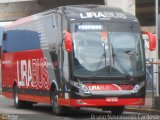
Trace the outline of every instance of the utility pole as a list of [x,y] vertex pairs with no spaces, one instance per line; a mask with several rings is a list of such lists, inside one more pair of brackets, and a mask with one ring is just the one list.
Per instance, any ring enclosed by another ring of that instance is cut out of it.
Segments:
[[[159,42],[158,39],[159,35],[158,34],[159,30],[158,32],[158,19],[159,13],[158,8],[159,10],[158,6],[159,8],[158,4],[158,0],[155,0],[155,24],[156,22],[155,26],[156,25],[155,29],[156,27],[156,31],[157,45],[157,62],[159,60],[158,56],[159,52],[158,54],[158,48],[159,46],[160,47],[159,45],[158,47],[158,42]],[[159,74],[156,82],[157,83],[156,86],[156,96],[159,96],[159,80],[160,76]],[[160,71],[159,70],[159,72],[160,72]]]
[[[160,81],[159,83],[160,76],[159,71],[160,73],[160,67],[158,66],[157,65],[158,72],[158,76],[156,80],[156,87],[155,85],[156,89],[156,94],[155,94],[153,103],[154,105],[154,109],[156,109],[160,110],[160,98],[159,94],[160,96],[159,91],[159,87]],[[158,7],[159,3],[158,5],[158,0],[155,0],[155,19],[156,25],[155,23],[156,27],[156,31],[157,43],[157,48],[156,52],[157,56],[156,54],[157,58],[157,61],[159,61],[159,57],[158,54],[160,54],[158,48],[159,50],[160,45],[159,47],[159,42],[158,37],[159,37],[158,33],[159,31],[158,27],[159,25],[158,24],[159,20],[158,19],[159,13],[158,9],[159,5]]]

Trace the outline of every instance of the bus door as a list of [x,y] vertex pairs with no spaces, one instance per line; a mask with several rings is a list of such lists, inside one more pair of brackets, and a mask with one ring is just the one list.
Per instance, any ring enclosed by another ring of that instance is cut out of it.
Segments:
[[60,54],[60,62],[61,74],[62,90],[63,94],[64,92],[64,96],[62,96],[66,99],[68,99],[69,95],[68,93],[69,85],[69,57],[68,53],[65,49],[64,34],[64,30],[65,32],[68,28],[67,27],[67,22],[66,18],[62,17],[64,16],[59,16],[61,20],[57,20],[61,23],[60,24],[58,24],[62,26],[58,28],[61,28],[61,30],[59,29],[60,32],[58,33],[62,33],[58,36],[61,36],[58,38],[61,38],[59,45],[61,46],[59,46],[60,50],[59,48]]

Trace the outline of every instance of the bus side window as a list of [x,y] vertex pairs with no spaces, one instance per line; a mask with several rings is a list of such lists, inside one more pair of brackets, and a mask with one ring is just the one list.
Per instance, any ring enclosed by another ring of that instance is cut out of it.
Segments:
[[50,52],[52,63],[55,69],[58,69],[59,67],[58,59],[58,55],[56,51],[56,48],[54,46]]
[[3,33],[3,41],[6,41],[7,39],[7,33],[5,33],[7,32]]
[[2,39],[2,45],[1,49],[2,53],[6,53],[7,52],[6,48],[7,38],[7,33],[5,31],[2,36],[4,37],[2,37],[3,41]]
[[4,35],[3,46],[3,50],[6,50],[6,52],[14,52],[23,51],[36,49],[40,49],[40,40],[38,32],[36,32],[32,30],[9,30],[8,32],[7,30],[7,35]]
[[4,35],[3,28],[0,28],[0,60],[1,58],[2,48],[3,36]]

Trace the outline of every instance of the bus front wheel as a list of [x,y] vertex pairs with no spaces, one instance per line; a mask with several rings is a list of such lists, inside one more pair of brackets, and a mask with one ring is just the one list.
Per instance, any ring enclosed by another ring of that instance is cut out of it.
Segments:
[[63,106],[60,106],[58,103],[58,91],[55,89],[51,94],[51,99],[52,109],[55,114],[60,115],[64,114],[67,107]]

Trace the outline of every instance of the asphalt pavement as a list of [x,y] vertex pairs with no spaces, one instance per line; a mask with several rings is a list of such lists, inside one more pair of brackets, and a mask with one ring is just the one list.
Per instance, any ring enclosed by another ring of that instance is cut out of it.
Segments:
[[129,111],[136,112],[134,111],[138,112],[142,112],[152,114],[160,114],[160,107],[159,109],[155,109],[153,103],[154,105],[154,94],[156,94],[151,91],[148,91],[146,92],[145,105],[141,106],[128,106],[126,107],[126,111]]
[[146,120],[146,118],[150,120],[149,118],[156,118],[152,120],[154,120],[160,119],[160,115],[156,114],[151,114],[138,112],[134,112],[130,111],[131,112],[125,111],[124,114],[121,116],[112,116],[110,112],[106,112],[101,110],[102,109],[88,108],[83,108],[78,110],[76,109],[70,109],[66,115],[60,116],[55,115],[52,113],[52,109],[50,105],[38,104],[34,105],[32,108],[24,109],[16,109],[13,105],[13,100],[8,99],[0,95],[0,115],[4,117],[6,116],[8,119],[9,120],[58,120],[72,120],[79,119],[88,120],[92,119],[97,120],[111,119],[114,120],[129,120],[127,119],[134,120]]

